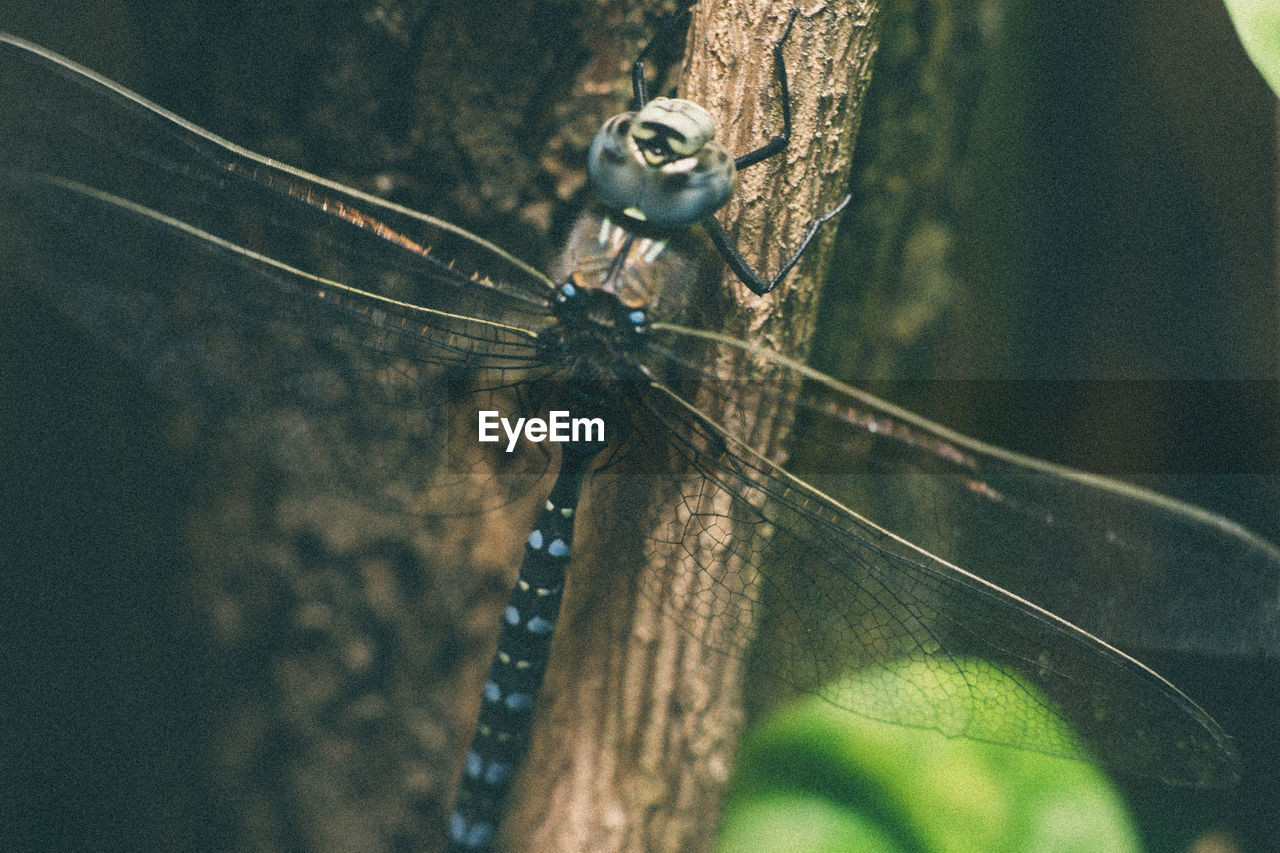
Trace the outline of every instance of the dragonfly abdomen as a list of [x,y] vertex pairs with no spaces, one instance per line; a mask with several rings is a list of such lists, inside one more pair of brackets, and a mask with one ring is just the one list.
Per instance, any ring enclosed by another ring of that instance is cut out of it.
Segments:
[[490,850],[515,773],[527,750],[532,714],[546,669],[555,624],[559,614],[567,566],[571,556],[574,522],[583,479],[601,444],[587,443],[564,446],[560,472],[527,540],[517,580],[502,615],[498,645],[485,682],[477,728],[465,761],[458,797],[448,825],[451,848],[457,851]]

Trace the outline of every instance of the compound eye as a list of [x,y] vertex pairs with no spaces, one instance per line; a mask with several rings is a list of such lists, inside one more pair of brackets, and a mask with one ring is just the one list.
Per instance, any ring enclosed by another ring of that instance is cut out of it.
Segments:
[[681,99],[656,98],[634,115],[630,132],[638,147],[652,157],[649,164],[657,165],[697,154],[714,137],[715,129],[714,120],[706,110],[693,102]]
[[607,121],[593,141],[587,162],[590,181],[604,204],[629,218],[662,227],[688,227],[721,208],[731,195],[736,175],[733,159],[714,139],[714,121],[705,109],[687,100],[656,98],[638,112],[621,114]]
[[671,148],[667,143],[666,138],[660,135],[655,135],[649,142],[638,145],[643,153],[647,162],[655,165],[670,161],[676,158]]

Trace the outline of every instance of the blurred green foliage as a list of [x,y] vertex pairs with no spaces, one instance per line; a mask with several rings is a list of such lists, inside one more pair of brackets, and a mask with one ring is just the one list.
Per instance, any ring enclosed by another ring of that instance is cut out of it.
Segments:
[[1245,50],[1273,91],[1280,95],[1280,6],[1273,0],[1225,0],[1225,5]]
[[[1085,761],[1047,755],[870,720],[846,712],[818,698],[807,698],[788,706],[761,723],[747,737],[741,750],[717,850],[721,853],[873,851],[925,851],[943,853],[1035,851],[1124,853],[1141,849],[1138,833],[1118,793],[1100,770]],[[945,708],[948,698],[974,689],[1007,694],[1011,726],[1029,714],[1043,715],[1043,706],[1029,689],[988,663],[968,661],[959,669],[943,674],[923,663],[902,678]],[[873,671],[851,677],[837,687],[839,691],[884,693],[881,673]]]

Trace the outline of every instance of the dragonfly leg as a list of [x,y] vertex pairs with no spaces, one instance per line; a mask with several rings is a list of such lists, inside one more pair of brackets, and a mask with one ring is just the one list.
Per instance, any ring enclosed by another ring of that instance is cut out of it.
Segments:
[[835,207],[814,219],[800,244],[773,278],[768,280],[760,277],[733,244],[733,239],[713,215],[702,221],[703,225],[717,250],[733,273],[757,296],[763,296],[778,285],[800,258],[818,234],[818,230],[845,207],[853,197],[851,192],[846,194]]
[[762,296],[772,291],[785,277],[799,260],[822,226],[842,211],[851,200],[851,193],[845,195],[835,207],[813,220],[800,244],[772,279],[766,280],[753,270],[739,251],[724,227],[713,216],[705,219],[703,224],[712,242],[727,264],[744,284],[756,295]]
[[[750,267],[725,229],[713,218],[704,219],[704,225],[712,242],[727,264],[744,284],[754,293],[762,296],[773,290],[796,264],[823,225],[843,210],[852,198],[848,193],[834,208],[813,221],[800,244],[772,279],[766,280]],[[756,164],[781,152],[789,145],[791,130],[791,111],[790,94],[783,49],[798,15],[798,9],[793,9],[783,32],[773,48],[774,61],[780,89],[780,103],[784,128],[764,145],[735,159],[735,169],[740,170]]]
[[772,138],[764,145],[735,159],[735,168],[739,171],[756,164],[785,150],[789,143],[791,131],[791,120],[790,97],[788,82],[782,48],[788,38],[795,20],[798,15],[798,9],[792,9],[787,26],[773,48],[773,56],[781,93],[780,104],[783,116],[783,130]]
[[634,110],[641,110],[649,100],[645,75],[645,61],[654,46],[668,38],[681,20],[699,0],[690,0],[681,7],[664,18],[659,24],[648,42],[642,49],[633,64],[631,73],[633,90]]

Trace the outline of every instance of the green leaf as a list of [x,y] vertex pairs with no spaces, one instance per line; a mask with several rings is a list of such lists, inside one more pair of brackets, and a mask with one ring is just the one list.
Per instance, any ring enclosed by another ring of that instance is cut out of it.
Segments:
[[[717,853],[756,851],[886,851],[909,850],[949,853],[1016,851],[1140,851],[1137,832],[1120,798],[1101,771],[1085,762],[879,722],[845,712],[816,697],[789,706],[756,727],[743,742]],[[975,689],[1008,697],[1008,720],[986,720],[985,730],[994,731],[1026,721],[1028,714],[1045,715],[1044,706],[1023,684],[988,663],[966,661],[963,679],[957,670],[944,672],[923,662],[896,669],[899,683],[911,683],[916,698],[934,702],[936,716],[946,716],[948,699]],[[884,677],[875,670],[836,684],[836,690],[885,696]],[[1035,724],[1058,726],[1065,745],[1077,741],[1062,721],[1050,717]]]
[[1226,7],[1246,52],[1274,92],[1280,95],[1280,5],[1273,0],[1225,0]]
[[779,790],[738,798],[728,810],[717,846],[717,853],[802,853],[806,851],[823,851],[827,853],[899,853],[904,849],[873,820],[855,810],[848,809],[827,799],[800,792]]

